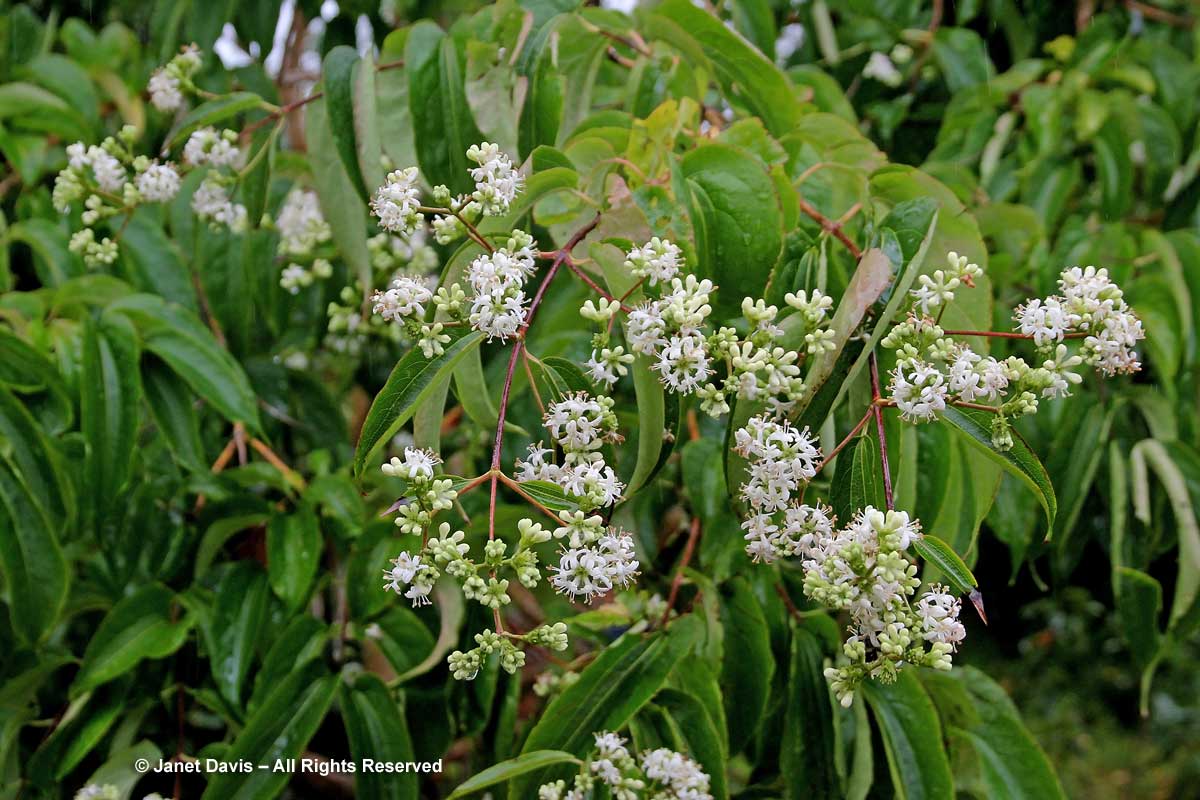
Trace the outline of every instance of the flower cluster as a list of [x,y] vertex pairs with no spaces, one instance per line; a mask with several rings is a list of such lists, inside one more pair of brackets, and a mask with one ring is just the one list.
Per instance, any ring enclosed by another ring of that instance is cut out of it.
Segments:
[[167,112],[175,111],[182,107],[184,100],[184,92],[194,92],[196,88],[191,80],[202,63],[201,51],[192,43],[184,47],[171,61],[153,72],[148,82],[147,88],[152,105],[160,111]]
[[315,279],[327,279],[333,275],[333,267],[328,258],[318,255],[318,251],[332,239],[332,232],[322,212],[316,193],[296,186],[290,190],[274,222],[279,235],[278,254],[289,261],[281,273],[280,286],[292,294],[298,294],[302,288],[312,285]]
[[824,510],[801,505],[796,500],[802,487],[816,474],[821,454],[808,429],[798,430],[786,421],[776,421],[765,414],[749,419],[745,427],[735,432],[735,451],[749,461],[750,480],[741,487],[740,496],[751,511],[743,523],[747,552],[754,560],[769,563],[781,557],[794,556],[816,535],[832,526]]
[[602,450],[604,443],[620,441],[613,399],[606,396],[592,397],[584,393],[567,394],[546,408],[544,424],[553,441],[563,452],[562,465],[546,460],[551,451],[543,447],[541,442],[530,445],[526,458],[516,463],[516,478],[522,481],[540,480],[555,483],[579,501],[580,506],[586,510],[612,505],[620,499],[624,488],[612,468],[606,464]]
[[646,797],[655,800],[711,800],[709,775],[691,758],[666,748],[644,751],[635,757],[626,746],[627,740],[612,732],[595,733],[595,751],[582,767],[570,786],[563,780],[542,785],[538,791],[538,800],[589,800],[593,797],[610,796],[616,800],[639,800]]
[[566,541],[558,565],[550,569],[555,573],[551,582],[557,592],[566,595],[573,601],[582,598],[584,602],[590,602],[595,597],[605,595],[616,586],[627,587],[637,575],[639,563],[635,556],[633,537],[626,532],[607,527],[599,516],[587,516],[582,512],[564,512],[559,513],[563,525],[553,531],[553,538]]
[[431,193],[435,207],[423,207],[420,198],[419,173],[415,166],[391,172],[371,200],[371,211],[378,218],[380,228],[406,237],[421,229],[425,213],[435,213],[431,225],[438,243],[448,244],[463,236],[483,217],[505,214],[523,187],[524,179],[515,168],[510,158],[493,143],[483,142],[468,149],[465,156],[476,165],[469,171],[476,188],[472,193],[455,195],[444,185],[434,186]]
[[849,613],[851,634],[842,647],[848,663],[824,671],[841,704],[849,707],[856,687],[867,677],[891,683],[905,664],[916,664],[944,670],[951,669],[951,655],[965,636],[965,629],[958,620],[961,603],[943,587],[935,585],[919,598],[915,608],[909,603],[920,585],[917,565],[905,555],[911,543],[923,537],[919,523],[902,511],[882,511],[869,506],[859,511],[844,530],[821,530],[799,548],[804,570],[804,593],[817,603]]
[[93,226],[117,215],[130,213],[141,204],[168,202],[179,192],[181,181],[180,174],[172,164],[159,164],[145,156],[135,156],[132,149],[137,137],[136,129],[126,125],[115,137],[108,137],[99,145],[85,146],[81,141],[66,147],[67,165],[56,177],[52,200],[56,210],[67,214],[77,203],[82,207],[81,220],[85,227],[74,233],[69,244],[70,250],[80,255],[89,267],[113,263],[118,255],[118,245],[109,237],[97,238]]
[[[404,496],[395,504],[396,524],[403,533],[422,536],[420,549],[401,551],[383,571],[384,588],[408,598],[415,606],[431,604],[430,596],[437,581],[446,575],[461,585],[464,597],[496,611],[511,602],[509,575],[529,590],[542,582],[542,566],[535,547],[555,539],[563,543],[559,564],[551,567],[553,587],[573,600],[581,596],[586,600],[632,582],[639,568],[630,534],[607,527],[601,517],[566,511],[560,513],[560,525],[551,531],[527,518],[517,523],[518,540],[514,548],[501,538],[489,538],[482,547],[482,558],[473,558],[465,533],[441,522],[435,536],[428,535],[437,513],[450,508],[457,496],[452,479],[436,475],[440,460],[433,452],[407,447],[401,457],[393,457],[381,467],[385,475],[406,481]],[[521,635],[487,630],[476,636],[476,649],[450,655],[450,666],[457,679],[473,678],[486,656],[498,652],[501,666],[513,672],[525,662],[519,643],[563,649],[567,646],[566,627],[555,623]],[[582,418],[564,421],[559,435],[566,436],[565,430],[595,423]]]
[[601,299],[598,305],[589,300],[580,310],[581,315],[603,326],[593,339],[593,351],[586,365],[594,382],[612,385],[625,374],[636,353],[645,356],[665,387],[674,392],[699,396],[702,410],[715,417],[729,412],[732,398],[764,403],[778,414],[788,411],[805,390],[800,367],[801,354],[776,343],[787,327],[803,340],[806,353],[819,353],[832,347],[828,316],[833,301],[819,292],[787,294],[785,313],[760,299],[744,298],[741,308],[746,330],[744,334],[734,327],[711,328],[706,325],[711,312],[710,297],[715,288],[711,281],[690,275],[680,277],[681,259],[680,249],[669,241],[655,238],[629,252],[624,266],[651,288],[661,285],[658,297],[645,300],[628,311],[623,334],[628,348],[612,344],[612,321],[622,304],[612,299]]
[[[896,367],[890,381],[891,398],[906,420],[920,422],[936,420],[949,403],[985,404],[993,411],[992,438],[996,448],[1006,449],[1012,446],[1011,418],[1036,412],[1041,400],[1063,398],[1083,379],[1074,369],[1086,362],[1105,375],[1137,371],[1140,367],[1134,347],[1144,336],[1141,322],[1125,302],[1120,288],[1112,283],[1104,269],[1074,267],[1063,272],[1059,282],[1061,294],[1030,301],[1016,310],[1015,317],[1019,332],[1033,340],[1040,359],[1032,365],[1016,355],[1002,360],[980,354],[949,336],[927,312],[949,303],[959,285],[971,285],[981,271],[963,257],[949,253],[950,271],[937,270],[932,277],[922,275],[922,285],[913,291],[914,307],[907,319],[893,327],[881,344],[896,351]],[[1078,353],[1072,353],[1066,339],[1084,338]]]

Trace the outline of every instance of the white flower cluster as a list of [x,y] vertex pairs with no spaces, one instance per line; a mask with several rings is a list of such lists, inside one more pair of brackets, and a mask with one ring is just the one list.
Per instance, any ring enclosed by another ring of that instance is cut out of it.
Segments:
[[380,227],[387,231],[403,236],[411,235],[424,220],[420,212],[420,203],[418,182],[418,171],[416,167],[410,167],[402,170],[395,170],[387,175],[383,186],[379,187],[371,200],[370,207],[373,214],[378,218]]
[[647,280],[650,286],[654,286],[661,282],[665,283],[678,275],[681,256],[680,248],[669,241],[654,236],[646,245],[632,249],[627,255],[625,266],[633,275]]
[[114,137],[108,137],[99,145],[86,146],[81,141],[66,147],[67,165],[56,177],[52,200],[56,209],[65,215],[78,202],[82,207],[81,220],[85,227],[75,232],[71,237],[69,248],[80,255],[89,267],[113,263],[118,255],[118,245],[108,237],[97,238],[92,226],[120,214],[129,214],[142,203],[171,201],[178,193],[181,181],[179,173],[172,164],[160,164],[144,156],[134,156],[131,148],[138,136],[133,126],[126,126]]
[[184,162],[192,167],[207,166],[216,168],[237,166],[243,157],[237,145],[238,135],[234,130],[226,129],[219,133],[213,127],[204,127],[193,132],[184,146],[183,154]]
[[[782,319],[778,308],[748,297],[741,303],[748,330],[743,336],[734,327],[705,328],[712,309],[709,300],[715,288],[711,281],[690,275],[677,276],[682,265],[679,248],[668,241],[656,238],[630,251],[624,265],[653,288],[661,283],[661,293],[629,310],[623,332],[629,350],[611,343],[612,319],[622,307],[619,302],[605,298],[597,304],[590,300],[580,309],[580,315],[599,324],[602,330],[593,337],[593,351],[586,365],[594,382],[612,385],[627,372],[635,354],[645,355],[665,386],[673,392],[698,395],[702,410],[715,417],[729,412],[732,398],[764,403],[777,414],[788,411],[805,390],[800,367],[801,353],[778,345],[778,338],[786,333],[780,322],[793,328],[798,325],[808,353],[818,353],[833,348],[828,316],[833,301],[818,291],[786,295],[787,308]],[[723,366],[724,377],[714,377]]]
[[485,216],[493,216],[505,213],[523,187],[524,179],[514,168],[510,158],[499,150],[498,145],[486,142],[468,148],[466,155],[468,159],[478,165],[470,170],[470,174],[476,185],[471,197]]
[[621,498],[624,487],[611,467],[607,465],[601,450],[604,442],[620,441],[613,399],[606,396],[592,397],[584,393],[568,394],[547,407],[544,423],[552,439],[563,451],[563,464],[557,465],[545,458],[551,453],[540,442],[530,445],[526,458],[517,462],[515,475],[520,481],[539,480],[555,483],[579,501],[581,507],[586,510],[613,505]]
[[564,512],[559,513],[563,525],[553,531],[553,538],[566,541],[558,566],[550,568],[555,574],[550,581],[557,592],[566,595],[573,601],[581,598],[589,604],[594,597],[607,595],[615,586],[627,587],[638,574],[639,563],[635,556],[632,535],[614,528],[607,528],[599,516],[587,516],[582,512]]
[[745,427],[735,431],[735,451],[749,461],[750,480],[741,487],[740,496],[752,512],[742,523],[747,543],[746,551],[754,560],[769,563],[781,557],[794,556],[818,533],[832,527],[824,510],[801,505],[796,501],[801,489],[816,473],[822,455],[808,429],[798,430],[786,421],[776,421],[765,414],[749,419]]
[[230,196],[228,182],[220,173],[210,171],[193,194],[191,204],[193,212],[201,219],[216,225],[224,226],[237,233],[245,231],[248,225],[247,211],[244,205],[233,202]]
[[278,254],[285,256],[306,256],[331,239],[332,233],[320,207],[316,192],[298,187],[293,187],[288,193],[275,221],[275,226],[279,234]]
[[[1066,397],[1083,378],[1074,370],[1086,361],[1104,375],[1136,371],[1140,367],[1134,347],[1144,336],[1141,323],[1123,299],[1121,290],[1109,280],[1106,270],[1072,268],[1063,272],[1059,283],[1061,295],[1032,300],[1018,308],[1015,315],[1020,332],[1033,340],[1041,358],[1036,367],[1015,355],[1002,360],[981,355],[950,337],[926,312],[950,302],[959,284],[969,285],[981,272],[962,257],[949,253],[950,271],[923,277],[923,285],[914,291],[914,310],[904,322],[896,324],[882,341],[883,347],[896,350],[896,366],[890,382],[891,399],[907,421],[922,422],[936,420],[951,403],[986,404],[995,412],[992,421],[992,443],[1003,450],[1013,446],[1010,418],[1037,412],[1040,400]],[[1064,339],[1086,336],[1078,353],[1072,353]]]
[[1089,266],[1068,268],[1061,274],[1059,282],[1060,294],[1030,301],[1016,310],[1015,319],[1021,332],[1033,336],[1036,345],[1043,348],[1050,346],[1072,333],[1087,333],[1081,351],[1084,361],[1106,375],[1127,374],[1138,371],[1141,367],[1135,347],[1145,336],[1141,321],[1124,300],[1122,290],[1109,279],[1107,270]]
[[467,279],[474,293],[470,303],[469,320],[472,327],[487,334],[489,341],[494,338],[505,340],[515,335],[525,321],[527,300],[523,285],[536,268],[532,236],[522,231],[514,231],[504,247],[477,257],[468,268]]
[[962,603],[942,586],[935,585],[919,598],[915,609],[909,602],[920,585],[917,565],[904,554],[913,542],[923,537],[919,523],[902,511],[882,511],[869,506],[859,511],[844,530],[820,530],[799,548],[803,566],[805,595],[819,604],[849,613],[851,634],[842,647],[848,663],[824,671],[843,707],[851,704],[856,687],[868,677],[891,683],[905,664],[916,664],[949,671],[953,653],[966,634],[958,618]]
[[923,274],[918,277],[918,287],[910,291],[915,307],[920,309],[922,314],[927,314],[953,300],[957,289],[963,285],[974,288],[974,279],[982,275],[982,268],[951,250],[947,255],[947,269],[936,269],[931,276]]
[[662,383],[676,393],[689,394],[701,387],[712,373],[711,362],[706,340],[701,329],[712,310],[708,300],[714,288],[710,280],[697,280],[692,274],[683,279],[671,278],[670,290],[659,299],[649,301],[633,309],[628,316],[625,336],[632,350],[652,358],[652,368],[659,373]]
[[615,800],[713,800],[710,791],[710,777],[695,761],[684,755],[666,748],[644,751],[635,758],[626,746],[627,740],[612,732],[594,733],[596,752],[587,760],[570,786],[563,780],[542,785],[537,793],[538,800],[590,800],[601,789]]
[[166,112],[178,110],[184,103],[184,91],[195,91],[192,79],[202,62],[201,51],[192,43],[184,47],[170,62],[154,71],[149,79],[147,87],[152,105],[160,111]]

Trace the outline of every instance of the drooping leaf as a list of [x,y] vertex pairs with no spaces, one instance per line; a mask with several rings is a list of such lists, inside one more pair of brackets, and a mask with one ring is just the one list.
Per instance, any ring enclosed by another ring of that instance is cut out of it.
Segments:
[[448,376],[465,353],[482,342],[482,332],[450,328],[451,341],[445,345],[443,354],[428,359],[419,348],[413,348],[397,363],[384,386],[372,403],[365,419],[355,453],[354,466],[355,473],[361,476],[368,460],[375,455],[412,415],[418,403],[428,394],[441,378]]
[[0,567],[3,571],[10,609],[12,627],[18,636],[31,644],[37,643],[54,625],[66,602],[69,574],[56,530],[25,484],[4,459],[0,459]]
[[824,658],[820,643],[812,633],[799,627],[792,631],[790,662],[786,684],[788,688],[783,737],[780,747],[780,769],[785,781],[784,797],[788,800],[803,798],[832,798],[842,796],[835,764],[835,744],[833,714],[828,684],[823,674]]
[[954,785],[949,763],[943,749],[941,727],[934,705],[912,670],[901,670],[895,683],[888,685],[869,679],[863,685],[863,692],[882,733],[890,772],[897,797],[907,800],[950,800],[954,795]]
[[450,795],[448,800],[467,797],[499,784],[509,781],[531,772],[540,771],[548,767],[569,763],[582,764],[582,760],[570,753],[556,750],[536,750],[499,763],[482,770],[458,786]]
[[749,584],[743,578],[736,578],[726,584],[728,591],[722,598],[721,614],[725,628],[724,656],[720,677],[720,683],[725,699],[730,754],[740,752],[762,723],[776,665],[771,649],[770,635],[762,609]]
[[290,610],[298,608],[309,595],[309,590],[316,575],[322,550],[323,539],[317,517],[307,505],[301,505],[292,514],[272,516],[267,532],[268,577],[272,589]]
[[221,414],[231,421],[244,423],[252,430],[257,430],[259,426],[256,396],[242,367],[217,341],[213,335],[193,313],[182,307],[152,295],[134,294],[118,300],[109,306],[106,312],[127,317],[139,333],[143,347],[164,361]]
[[926,533],[923,537],[913,542],[914,552],[928,564],[936,568],[955,593],[968,594],[978,586],[977,580],[956,552],[948,544],[938,537]]
[[[362,673],[350,683],[342,683],[340,693],[340,704],[352,756],[361,765],[365,759],[385,763],[410,762],[414,760],[412,745],[403,708],[384,683],[378,678],[368,673]],[[355,796],[367,800],[416,800],[419,796],[417,774],[413,772],[393,774],[364,770],[355,779]]]
[[206,102],[193,109],[182,119],[164,144],[164,150],[169,151],[183,145],[195,130],[209,126],[215,126],[228,120],[237,115],[263,106],[263,100],[256,94],[249,92],[236,92]]
[[145,586],[116,604],[103,619],[88,643],[79,672],[71,686],[71,697],[76,698],[125,673],[145,659],[161,659],[175,652],[184,642],[192,626],[192,617],[177,606],[173,593],[163,585],[155,583]]
[[999,450],[992,444],[991,429],[992,415],[987,411],[950,406],[945,409],[944,419],[969,442],[981,450],[1007,471],[1023,482],[1035,494],[1044,511],[1047,527],[1047,538],[1052,537],[1057,510],[1057,502],[1053,486],[1045,469],[1038,457],[1016,431],[1012,431],[1013,445],[1009,450]]

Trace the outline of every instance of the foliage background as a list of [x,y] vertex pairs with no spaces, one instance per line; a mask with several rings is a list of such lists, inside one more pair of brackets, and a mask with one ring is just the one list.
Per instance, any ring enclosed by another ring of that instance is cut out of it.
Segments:
[[[1095,400],[1079,397],[1041,414],[1027,433],[1054,478],[1061,512],[1055,543],[1045,547],[1036,499],[1005,476],[991,510],[963,489],[969,461],[945,471],[920,463],[922,519],[973,518],[960,545],[986,589],[992,626],[975,625],[960,660],[1001,680],[1058,770],[1068,796],[1131,797],[1196,796],[1200,765],[1200,674],[1195,670],[1197,608],[1173,603],[1200,575],[1200,541],[1194,508],[1200,493],[1196,320],[1200,301],[1199,56],[1194,10],[1187,3],[819,1],[802,3],[728,2],[717,11],[733,28],[783,67],[812,107],[866,134],[892,163],[918,166],[944,183],[973,216],[991,255],[994,328],[1007,329],[1007,308],[1050,290],[1062,265],[1108,265],[1147,324],[1148,374]],[[205,643],[237,661],[232,681],[207,681],[202,659],[168,658],[209,714],[211,740],[222,739],[221,713],[256,704],[284,667],[264,652],[247,682],[258,634],[284,619],[289,589],[250,567],[300,515],[319,514],[331,540],[345,544],[351,614],[383,608],[372,577],[388,527],[371,527],[351,544],[366,511],[338,468],[350,456],[352,425],[396,358],[387,352],[368,354],[351,374],[282,370],[275,356],[312,347],[326,298],[310,295],[308,308],[290,309],[267,275],[241,267],[271,259],[268,238],[199,235],[185,214],[167,213],[170,242],[155,219],[132,222],[124,273],[169,299],[188,292],[187,275],[200,273],[253,390],[230,381],[223,399],[234,409],[259,397],[305,425],[285,425],[267,415],[268,435],[311,483],[295,514],[278,515],[264,498],[295,497],[287,478],[258,460],[214,478],[203,473],[229,434],[220,415],[181,416],[194,451],[181,453],[142,429],[126,464],[87,459],[75,414],[115,413],[103,431],[128,449],[148,413],[89,409],[82,387],[119,377],[129,331],[72,326],[72,307],[107,305],[119,292],[101,281],[78,287],[78,296],[36,294],[83,271],[64,246],[70,229],[49,207],[49,182],[62,160],[62,144],[114,128],[118,118],[147,126],[146,141],[159,141],[168,129],[138,98],[148,73],[185,42],[213,43],[231,21],[242,44],[269,51],[279,12],[275,3],[39,3],[6,7],[0,112],[5,240],[0,311],[19,336],[3,336],[8,425],[22,426],[24,405],[62,441],[60,458],[83,470],[86,502],[59,498],[76,536],[64,541],[73,587],[54,646],[35,659],[14,644],[0,648],[5,688],[0,748],[7,776],[24,760],[74,764],[59,778],[75,787],[119,744],[171,740],[173,683],[144,665],[138,680],[163,682],[148,692],[120,679],[65,714],[56,737],[26,726],[26,696],[37,691],[40,719],[49,720],[82,691],[69,670],[107,610],[134,587],[160,579],[179,589],[216,559],[223,569],[198,584],[203,601],[188,611],[209,637],[233,630],[242,639]],[[438,755],[451,740],[482,735],[502,757],[506,717],[486,714],[512,685],[454,689],[448,700],[436,675],[408,690],[408,716],[430,720],[413,744],[419,755]],[[424,18],[448,27],[478,7],[468,2],[345,3],[314,42],[318,56],[362,41],[355,22],[365,16],[382,62],[396,46],[388,31]],[[320,77],[313,64],[293,63],[291,78],[277,83],[257,62],[227,71],[210,56],[204,78],[215,92],[243,85],[282,105]],[[188,404],[190,394],[168,371],[170,341],[136,368],[144,392],[161,394],[148,410]],[[644,117],[659,104],[662,84],[688,77],[656,63],[632,84],[635,116]],[[175,652],[179,610],[164,596],[140,597],[161,613],[146,635],[162,653]],[[892,53],[899,42],[913,50],[896,86],[862,76],[871,53]],[[844,210],[838,183],[817,184],[809,198],[827,212]],[[305,649],[317,634],[300,624],[287,627],[279,655]],[[14,81],[37,85],[61,101],[48,110],[11,90]],[[789,245],[802,260],[820,230],[804,221]],[[30,616],[7,617],[0,640],[13,644]],[[305,167],[280,151],[276,177],[299,177]],[[846,255],[822,248],[832,274],[848,270]],[[61,356],[58,365],[25,352],[21,340]],[[451,440],[466,451],[486,444],[459,429]],[[191,335],[188,323],[169,319],[165,335]],[[579,299],[567,297],[544,316],[569,314]],[[238,302],[245,293],[274,298],[265,307]],[[198,493],[209,497],[209,508],[193,515],[189,506]],[[558,11],[553,3],[531,3],[539,19]],[[298,4],[306,20],[321,16],[315,3]],[[379,619],[407,631],[397,610]]]

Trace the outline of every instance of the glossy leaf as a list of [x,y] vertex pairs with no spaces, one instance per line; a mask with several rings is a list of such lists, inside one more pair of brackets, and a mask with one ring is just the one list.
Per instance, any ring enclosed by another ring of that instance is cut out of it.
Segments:
[[[363,673],[351,682],[341,684],[339,704],[345,724],[351,755],[359,765],[366,759],[386,763],[412,762],[414,758],[407,722],[401,705],[382,681],[370,673]],[[355,777],[355,796],[367,800],[415,800],[419,797],[418,776],[414,771],[397,774],[379,773],[365,769]]]
[[872,679],[864,683],[863,692],[882,734],[890,773],[897,797],[907,800],[950,800],[954,795],[954,785],[949,763],[941,744],[941,727],[934,705],[911,669],[901,671],[895,683],[886,685]]
[[570,753],[556,750],[535,750],[486,768],[462,783],[450,794],[448,800],[470,796],[489,788],[516,778],[531,772],[540,771],[548,767],[570,763],[578,765],[582,764],[582,760]]

